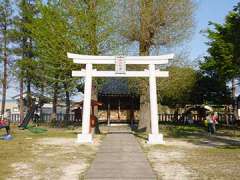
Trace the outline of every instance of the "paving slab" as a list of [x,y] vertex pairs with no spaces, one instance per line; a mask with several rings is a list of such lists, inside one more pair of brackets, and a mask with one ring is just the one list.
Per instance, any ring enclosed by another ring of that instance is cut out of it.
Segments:
[[147,159],[146,159],[144,154],[142,153],[118,153],[120,154],[114,153],[98,153],[98,155],[95,159],[95,162],[99,162],[97,161],[104,162],[122,162],[120,161],[127,162],[125,161],[132,162],[147,162]]
[[[85,175],[84,179],[89,180],[132,180],[155,180],[157,179],[156,175],[152,169],[139,144],[136,139],[132,134],[128,132],[124,133],[111,133],[106,136],[97,154],[95,159]],[[117,131],[116,129],[113,131]]]
[[[88,180],[122,180],[122,178],[88,178]],[[124,178],[124,180],[155,180],[155,178],[149,178],[151,179],[147,178]]]

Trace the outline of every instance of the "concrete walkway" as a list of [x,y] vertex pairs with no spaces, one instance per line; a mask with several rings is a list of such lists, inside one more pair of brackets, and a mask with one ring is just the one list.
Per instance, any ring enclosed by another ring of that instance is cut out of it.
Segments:
[[97,154],[97,155],[90,168],[87,172],[85,178],[87,180],[118,180],[124,179],[125,180],[155,180],[157,179],[151,167],[137,141],[133,135],[129,133],[125,132],[126,133],[120,132],[112,132],[112,134],[108,134],[105,138]]

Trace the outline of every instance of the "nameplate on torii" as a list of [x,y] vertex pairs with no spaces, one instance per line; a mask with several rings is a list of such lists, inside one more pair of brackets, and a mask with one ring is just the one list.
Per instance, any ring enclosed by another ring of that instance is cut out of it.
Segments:
[[124,56],[116,56],[115,65],[115,73],[118,74],[126,74],[126,64]]

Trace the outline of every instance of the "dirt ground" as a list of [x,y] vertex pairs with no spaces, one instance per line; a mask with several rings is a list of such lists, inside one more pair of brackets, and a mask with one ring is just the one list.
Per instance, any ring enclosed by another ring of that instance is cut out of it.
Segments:
[[195,129],[191,130],[183,131],[173,133],[166,130],[162,130],[165,136],[165,145],[149,145],[145,143],[143,138],[139,138],[142,146],[153,168],[157,174],[159,179],[168,180],[208,179],[220,179],[235,180],[239,179],[240,175],[240,139],[238,136],[232,137],[223,135],[224,133],[221,134],[221,131],[216,135],[208,137],[201,129]]
[[[240,176],[240,131],[219,129],[217,134],[213,136],[208,136],[204,129],[196,127],[180,126],[161,126],[160,132],[164,134],[165,145],[152,145],[146,144],[147,135],[143,133],[136,133],[144,151],[159,179],[167,180],[210,179],[238,180]],[[46,128],[48,131],[39,134],[35,134],[27,130],[22,131],[17,128],[13,128],[12,132],[13,136],[13,140],[9,141],[0,141],[0,180],[3,179],[13,180],[17,179],[24,180],[52,179],[69,180],[80,179],[91,163],[102,140],[104,135],[95,136],[94,144],[90,145],[81,145],[76,143],[76,135],[81,130],[57,129]]]
[[34,180],[47,179],[72,180],[76,179],[80,179],[82,175],[90,165],[91,162],[94,158],[99,145],[103,137],[104,136],[96,136],[93,145],[81,145],[76,143],[76,135],[74,131],[64,130],[59,130],[49,129],[47,133],[35,135],[31,133],[26,130],[20,132],[19,130],[15,129],[13,134],[14,138],[13,140],[8,142],[0,141],[1,150],[0,153],[0,166],[4,167],[0,169],[0,179],[14,180],[18,179],[25,180],[33,179]]

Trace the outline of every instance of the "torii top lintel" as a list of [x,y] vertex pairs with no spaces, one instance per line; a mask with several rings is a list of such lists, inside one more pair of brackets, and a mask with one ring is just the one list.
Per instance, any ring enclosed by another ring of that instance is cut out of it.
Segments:
[[[74,59],[73,60],[73,62],[76,63],[81,64],[85,64],[89,63],[90,64],[115,64],[115,61],[117,56],[98,56],[84,55],[69,53],[67,53],[68,58]],[[153,56],[125,56],[124,59],[126,64],[167,64],[169,59],[173,59],[174,58],[174,54],[165,54],[167,55]]]

